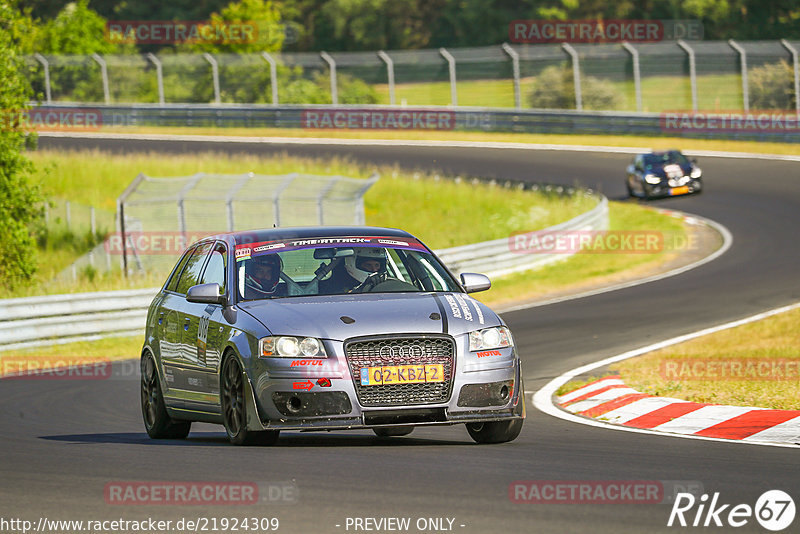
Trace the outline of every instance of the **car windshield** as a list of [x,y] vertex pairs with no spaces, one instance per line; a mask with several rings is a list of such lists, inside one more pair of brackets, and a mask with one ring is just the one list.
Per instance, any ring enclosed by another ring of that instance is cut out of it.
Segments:
[[361,293],[376,293],[462,291],[450,274],[422,244],[413,238],[371,237],[344,237],[286,240],[237,245],[236,249],[238,294],[242,300],[255,300],[273,298]]
[[683,166],[688,165],[688,160],[681,152],[671,151],[661,154],[649,154],[644,156],[644,162],[646,167],[651,168],[655,166],[658,167],[670,164],[677,164]]

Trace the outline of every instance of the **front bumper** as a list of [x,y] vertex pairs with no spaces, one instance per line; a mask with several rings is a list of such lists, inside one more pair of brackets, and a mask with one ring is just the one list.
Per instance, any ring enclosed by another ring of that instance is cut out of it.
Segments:
[[[507,349],[506,359],[501,358],[487,365],[471,367],[466,358],[458,358],[449,399],[440,403],[396,405],[383,407],[367,407],[360,404],[353,378],[345,363],[336,367],[342,372],[337,376],[332,369],[306,370],[308,376],[302,379],[276,377],[274,372],[267,371],[246,381],[249,407],[248,427],[252,430],[339,430],[405,426],[430,426],[507,420],[525,418],[525,405],[520,363],[513,349]],[[309,380],[314,386],[308,391],[294,389],[297,384],[307,384]],[[319,387],[315,382],[321,378],[327,379],[331,386]]]
[[657,185],[646,184],[644,189],[646,198],[664,198],[668,197],[679,196],[696,193],[702,190],[702,179],[691,179],[683,185],[679,186],[671,187],[667,183],[663,182]]

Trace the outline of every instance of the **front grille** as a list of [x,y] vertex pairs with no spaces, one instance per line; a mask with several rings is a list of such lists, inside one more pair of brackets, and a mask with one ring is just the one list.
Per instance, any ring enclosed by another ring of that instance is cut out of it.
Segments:
[[[455,347],[453,339],[447,336],[427,336],[402,337],[364,338],[352,340],[345,343],[345,353],[360,405],[367,407],[433,404],[447,402],[452,389]],[[361,386],[360,379],[361,368],[400,365],[420,365],[423,364],[442,364],[444,369],[444,382]]]

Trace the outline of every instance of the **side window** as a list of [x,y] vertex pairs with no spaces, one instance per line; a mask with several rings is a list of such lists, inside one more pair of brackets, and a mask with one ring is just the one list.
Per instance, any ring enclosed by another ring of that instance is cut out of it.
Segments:
[[221,289],[224,294],[226,287],[226,250],[224,244],[218,243],[214,248],[210,256],[203,275],[201,283],[218,283]]
[[641,157],[637,157],[635,160],[635,168],[640,171],[644,169],[643,161]]
[[199,283],[200,274],[206,258],[213,244],[209,242],[200,245],[195,248],[187,262],[181,274],[175,291],[181,294],[186,294],[189,288]]
[[196,247],[191,247],[186,250],[176,266],[168,283],[166,284],[165,289],[171,291],[176,291],[178,281],[186,263],[192,254],[192,253]]

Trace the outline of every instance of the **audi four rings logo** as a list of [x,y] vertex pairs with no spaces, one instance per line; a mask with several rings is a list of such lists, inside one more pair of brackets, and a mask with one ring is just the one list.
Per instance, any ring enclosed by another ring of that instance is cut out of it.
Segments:
[[399,345],[395,346],[385,346],[380,349],[379,354],[380,357],[385,360],[420,357],[423,356],[423,349],[418,345]]

